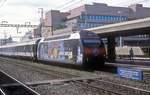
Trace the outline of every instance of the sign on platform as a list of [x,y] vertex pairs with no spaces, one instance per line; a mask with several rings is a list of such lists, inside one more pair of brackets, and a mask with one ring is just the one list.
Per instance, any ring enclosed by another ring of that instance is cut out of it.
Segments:
[[120,77],[129,78],[135,80],[143,80],[143,72],[141,70],[133,69],[126,68],[118,67],[117,70],[117,72]]

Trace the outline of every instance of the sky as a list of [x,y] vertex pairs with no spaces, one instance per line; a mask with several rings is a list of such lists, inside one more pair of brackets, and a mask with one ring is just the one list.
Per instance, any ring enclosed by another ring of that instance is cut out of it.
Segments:
[[[45,13],[49,10],[54,9],[63,11],[67,11],[75,7],[85,4],[92,4],[92,2],[106,3],[107,4],[110,6],[122,6],[126,7],[130,5],[131,4],[140,3],[144,5],[146,7],[150,7],[150,0],[0,0],[0,24],[3,21],[7,21],[8,23],[12,23],[19,24],[17,23],[24,24],[26,22],[31,22],[31,24],[39,24],[40,15],[39,8],[43,8]],[[17,36],[15,35],[19,36],[23,35],[25,32],[18,34],[15,33],[17,32],[10,32],[12,31],[16,31],[16,29],[14,28],[6,28],[0,27],[0,38],[4,37],[4,31],[6,32],[7,36],[12,35]],[[30,30],[28,29],[19,29],[19,32],[26,31]]]

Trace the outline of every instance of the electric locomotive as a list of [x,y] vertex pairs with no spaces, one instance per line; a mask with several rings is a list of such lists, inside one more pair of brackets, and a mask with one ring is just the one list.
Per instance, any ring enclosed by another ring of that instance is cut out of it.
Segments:
[[88,31],[81,31],[75,33],[62,35],[58,36],[48,37],[50,38],[45,38],[40,41],[38,45],[37,54],[37,59],[43,61],[53,62],[64,63],[75,65],[86,66],[100,65],[104,65],[105,59],[106,54],[104,45],[101,39],[95,33]]

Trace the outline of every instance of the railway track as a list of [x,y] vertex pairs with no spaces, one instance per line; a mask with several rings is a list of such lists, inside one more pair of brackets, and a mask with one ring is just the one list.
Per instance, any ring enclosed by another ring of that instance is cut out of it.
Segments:
[[5,61],[5,63],[10,63],[11,60],[12,64],[14,64],[16,66],[20,67],[20,66],[27,69],[36,71],[42,73],[49,75],[55,78],[62,78],[60,79],[67,78],[80,77],[80,76],[68,73],[62,72],[57,70],[53,70],[42,67],[36,66],[34,66],[30,64],[21,63],[20,65],[20,61],[14,60],[16,61],[8,59],[4,58],[3,58]]
[[3,71],[1,69],[0,71],[0,77],[1,75],[0,82],[0,95],[40,95],[40,94],[30,88],[21,82],[17,80]]
[[80,87],[83,89],[79,89],[85,91],[85,92],[82,93],[86,93],[86,91],[87,91],[96,92],[91,95],[95,95],[96,93],[101,95],[105,94],[106,95],[150,95],[150,91],[149,90],[145,90],[130,86],[128,86],[120,84],[115,83],[102,80],[99,79],[99,77],[95,77],[91,78],[87,77],[89,78],[75,78],[71,79],[57,80],[44,81],[40,82],[37,82],[25,83],[29,86],[34,88],[34,86],[36,90],[38,86],[41,85],[47,85],[56,86],[61,85],[59,86],[64,85],[71,85],[71,84],[75,86],[76,84],[76,87],[72,89],[76,89]]
[[[150,91],[148,90],[140,89],[136,87],[129,86],[125,85],[112,82],[103,80],[95,79],[94,81],[89,84],[92,85],[102,88],[105,87],[105,90],[108,89],[106,90],[112,92],[113,89],[113,94],[114,93],[117,95],[150,95]],[[113,88],[111,89],[109,88]]]
[[[16,66],[16,67],[25,68],[23,69],[33,70],[45,74],[45,73],[50,76],[55,77],[54,79],[38,81],[28,81],[23,83],[38,92],[42,95],[150,95],[150,94],[149,90],[146,90],[140,89],[137,87],[129,86],[117,83],[116,84],[113,80],[112,82],[105,80],[106,79],[101,76],[104,76],[106,76],[105,75],[94,77],[90,76],[86,77],[83,78],[82,76],[68,73],[59,71],[60,70],[52,70],[45,68],[38,66],[40,67],[35,67],[29,64],[22,63],[21,65],[20,61],[8,59],[4,58],[5,62],[6,63],[10,64],[10,62]],[[1,92],[1,88],[0,90]]]

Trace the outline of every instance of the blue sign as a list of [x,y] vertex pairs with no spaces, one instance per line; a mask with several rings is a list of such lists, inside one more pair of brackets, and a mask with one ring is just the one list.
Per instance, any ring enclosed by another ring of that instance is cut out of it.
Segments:
[[140,70],[132,69],[119,67],[117,68],[117,72],[120,77],[129,78],[135,80],[143,80],[143,72]]

